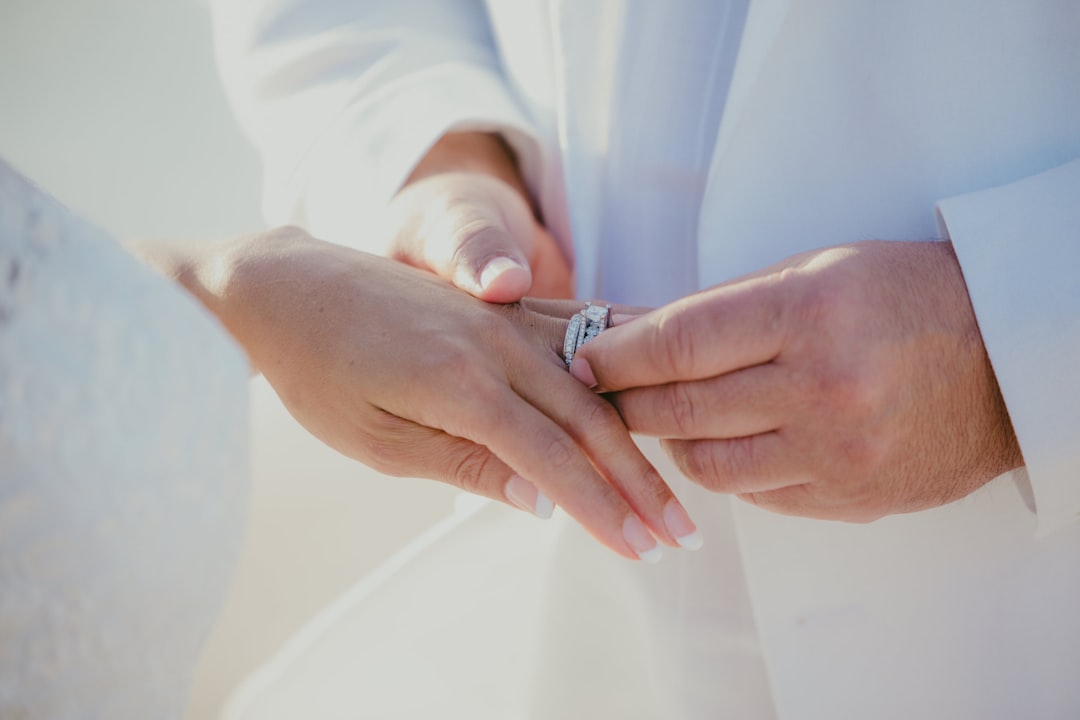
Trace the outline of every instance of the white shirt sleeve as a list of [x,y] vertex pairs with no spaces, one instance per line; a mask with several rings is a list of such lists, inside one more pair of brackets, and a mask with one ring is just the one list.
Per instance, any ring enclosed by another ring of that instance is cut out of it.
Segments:
[[1038,532],[1041,537],[1080,517],[1080,288],[1080,159],[1012,184],[948,199],[938,204],[939,217],[960,261],[981,332],[1025,460],[1038,514]]
[[358,0],[212,0],[218,60],[228,94],[241,123],[258,148],[264,163],[264,215],[270,224],[296,223],[321,238],[366,249],[378,249],[372,223],[432,144],[450,129],[500,131],[522,157],[537,153],[530,125],[503,80],[483,2],[468,0],[396,0],[392,2],[366,2]]

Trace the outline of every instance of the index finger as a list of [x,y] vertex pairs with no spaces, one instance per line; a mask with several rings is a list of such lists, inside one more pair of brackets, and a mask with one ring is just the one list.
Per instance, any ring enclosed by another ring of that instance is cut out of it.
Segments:
[[573,376],[602,392],[707,378],[767,362],[779,355],[783,338],[782,307],[775,291],[775,276],[749,278],[712,288],[676,301],[630,322],[607,330],[576,352],[571,369]]
[[659,546],[627,499],[597,471],[576,441],[552,419],[523,399],[511,387],[490,385],[482,391],[478,385],[453,397],[454,413],[444,424],[444,431],[484,446],[582,524],[586,530],[608,547],[627,558],[655,562],[660,556]]

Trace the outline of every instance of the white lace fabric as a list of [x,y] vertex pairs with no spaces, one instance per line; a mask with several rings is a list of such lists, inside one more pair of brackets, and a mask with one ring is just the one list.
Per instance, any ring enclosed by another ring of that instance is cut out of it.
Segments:
[[224,596],[240,543],[247,479],[247,368],[242,354],[218,324],[191,298],[138,262],[102,232],[83,222],[0,161],[0,718],[169,718],[183,715],[192,671]]

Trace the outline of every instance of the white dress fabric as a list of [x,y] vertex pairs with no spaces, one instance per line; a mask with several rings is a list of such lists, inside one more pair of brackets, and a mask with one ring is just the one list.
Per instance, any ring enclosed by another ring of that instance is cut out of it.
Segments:
[[[641,304],[658,303],[754,270],[809,249],[861,240],[952,239],[1027,466],[946,507],[857,526],[777,516],[701,491],[649,450],[704,531],[707,547],[696,555],[672,553],[657,569],[624,562],[594,547],[571,523],[562,523],[547,563],[514,565],[506,583],[544,572],[542,609],[522,625],[538,629],[499,635],[507,645],[541,634],[526,671],[531,682],[512,708],[448,690],[420,668],[394,664],[381,669],[383,679],[403,672],[413,688],[440,687],[445,717],[494,717],[1073,718],[1080,714],[1080,534],[1080,323],[1080,3],[1069,0],[923,0],[886,4],[850,0],[693,2],[422,1],[381,4],[336,0],[221,0],[214,7],[222,69],[239,114],[267,161],[266,213],[273,222],[294,221],[331,240],[363,247],[380,210],[428,147],[446,130],[497,129],[512,143],[547,223],[573,259],[579,295]],[[337,693],[325,681],[397,642],[390,631],[336,647],[296,644],[246,691],[234,717],[273,718],[278,693],[318,696],[342,716],[413,717],[414,697]],[[498,524],[472,518],[427,550],[460,568],[467,585],[431,595],[434,623],[483,598],[487,585],[468,585],[473,561],[456,539],[475,532],[512,557]],[[444,672],[463,679],[478,671],[496,687],[510,670],[485,653],[470,654],[468,638],[486,636],[486,622],[470,622],[454,643],[409,641],[415,655],[457,658]],[[387,597],[423,587],[420,563],[403,565],[382,586]],[[389,611],[357,599],[348,617],[361,616]],[[512,610],[495,604],[481,616],[493,622]]]
[[0,717],[33,720],[140,720],[183,717],[195,664],[225,596],[242,535],[247,473],[247,367],[244,355],[218,324],[192,298],[138,262],[102,232],[86,224],[0,161]]

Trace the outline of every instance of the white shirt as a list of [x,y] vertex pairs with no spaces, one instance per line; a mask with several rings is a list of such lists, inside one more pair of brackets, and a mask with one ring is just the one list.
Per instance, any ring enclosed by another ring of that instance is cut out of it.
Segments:
[[[268,3],[228,1],[217,5],[219,48],[232,97],[267,160],[269,217],[303,222],[317,235],[362,246],[366,227],[429,145],[448,129],[497,128],[513,143],[546,221],[574,259],[579,294],[645,303],[662,301],[763,267],[802,250],[864,239],[952,238],[986,344],[1027,464],[955,504],[860,526],[776,517],[673,482],[697,518],[712,518],[708,550],[655,572],[635,567],[596,572],[611,563],[577,543],[547,587],[552,598],[579,598],[551,617],[553,628],[576,614],[567,642],[546,644],[538,674],[552,693],[576,686],[565,669],[590,646],[598,663],[616,658],[582,631],[591,608],[622,607],[623,626],[657,662],[626,670],[642,707],[677,708],[683,717],[712,717],[735,701],[717,685],[717,668],[750,667],[757,652],[781,717],[1072,717],[1080,706],[1080,616],[1071,609],[1080,590],[1080,374],[1080,291],[1072,276],[1080,261],[1080,6],[1068,0],[1019,0],[988,6],[975,0],[870,4],[846,0],[752,0],[748,3],[544,2],[402,2],[380,5],[333,0]],[[607,580],[580,597],[574,567]],[[743,588],[725,602],[708,600],[718,580]],[[741,683],[761,715],[759,675]],[[591,691],[581,687],[565,696],[566,714]]]

